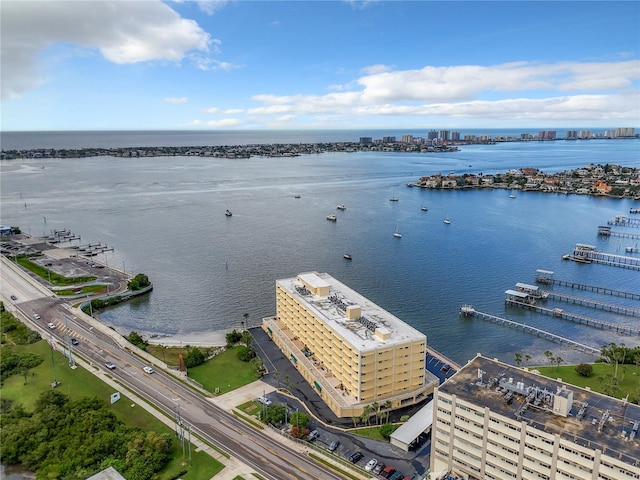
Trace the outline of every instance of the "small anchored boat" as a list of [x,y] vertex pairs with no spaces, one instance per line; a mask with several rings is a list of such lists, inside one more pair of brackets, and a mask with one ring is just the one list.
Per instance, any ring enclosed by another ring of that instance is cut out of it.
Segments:
[[345,254],[344,253],[343,258],[347,260],[352,260],[352,256],[349,254]]
[[229,217],[232,216],[232,212],[231,211],[227,209],[225,212],[225,216]]

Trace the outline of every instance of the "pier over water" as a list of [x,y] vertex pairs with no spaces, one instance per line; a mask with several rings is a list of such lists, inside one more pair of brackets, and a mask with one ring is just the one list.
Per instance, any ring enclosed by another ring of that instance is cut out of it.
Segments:
[[528,308],[537,312],[577,323],[583,324],[602,329],[607,329],[622,334],[633,335],[640,336],[640,328],[623,325],[615,324],[598,320],[588,317],[567,312],[559,308],[552,309],[538,306],[532,303],[527,303],[515,297],[507,295],[505,299],[505,303],[510,306]]
[[623,291],[602,287],[567,281],[559,279],[554,279],[553,276],[554,272],[540,269],[536,271],[536,282],[547,285],[558,285],[581,290],[590,291],[603,294],[636,300],[640,300],[640,293],[636,293]]
[[463,316],[472,318],[474,317],[494,323],[518,329],[545,339],[573,349],[585,353],[591,354],[596,356],[600,355],[600,350],[594,347],[580,343],[558,335],[521,323],[478,311],[468,304],[461,307],[460,311]]

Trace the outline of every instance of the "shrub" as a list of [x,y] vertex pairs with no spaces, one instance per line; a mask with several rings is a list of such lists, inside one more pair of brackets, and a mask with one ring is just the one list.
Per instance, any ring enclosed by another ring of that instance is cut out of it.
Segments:
[[187,354],[184,360],[186,368],[191,368],[200,365],[205,362],[205,357],[202,351],[199,348],[195,347],[189,349]]
[[388,439],[392,433],[396,430],[397,426],[391,423],[386,423],[379,427],[379,432],[381,436]]
[[586,377],[590,377],[593,373],[593,368],[591,364],[587,364],[581,363],[575,367],[575,371],[580,375]]
[[256,356],[255,350],[251,347],[243,346],[239,346],[237,352],[237,356],[241,361],[246,362],[250,361],[250,360]]

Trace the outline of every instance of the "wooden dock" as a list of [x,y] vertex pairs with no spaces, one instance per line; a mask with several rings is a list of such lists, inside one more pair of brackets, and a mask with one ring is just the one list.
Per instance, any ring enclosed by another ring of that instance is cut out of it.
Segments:
[[607,253],[598,251],[593,246],[582,244],[576,244],[572,254],[563,257],[577,262],[586,263],[596,263],[630,269],[636,270],[640,270],[640,258]]
[[608,225],[615,225],[620,226],[640,228],[640,219],[634,218],[629,218],[624,215],[617,215],[614,219],[607,221]]
[[551,298],[557,300],[598,309],[628,316],[640,317],[640,310],[635,309],[613,304],[593,300],[575,296],[548,291],[544,291],[546,298]]
[[611,231],[611,227],[607,226],[598,226],[598,235],[634,239],[640,239],[640,234],[631,233],[615,231]]
[[467,317],[476,317],[494,323],[518,329],[561,345],[586,353],[598,356],[600,355],[600,350],[594,347],[580,343],[558,335],[528,325],[492,315],[477,311],[467,304],[461,308],[461,314]]
[[598,320],[588,317],[571,313],[558,308],[552,309],[543,307],[530,303],[526,303],[507,297],[504,302],[508,305],[523,308],[527,308],[543,314],[586,325],[597,328],[609,330],[622,334],[640,336],[640,328],[611,323]]
[[[574,289],[596,292],[598,293],[625,298],[629,298],[635,300],[640,300],[640,293],[635,293],[616,290],[604,287],[595,286],[562,280],[553,278],[549,275],[541,275],[536,278],[536,282],[546,284],[556,285],[568,287]],[[542,271],[548,274],[553,272]]]

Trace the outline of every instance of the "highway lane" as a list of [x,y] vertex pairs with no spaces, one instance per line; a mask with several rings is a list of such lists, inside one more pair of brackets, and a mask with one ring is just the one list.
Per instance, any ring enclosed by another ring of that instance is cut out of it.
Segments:
[[[24,277],[3,265],[0,292],[4,298],[20,294],[19,301],[12,305],[15,314],[39,328],[45,339],[51,335],[67,346],[67,334],[80,340],[80,344],[71,350],[76,352],[142,398],[162,410],[171,418],[179,410],[182,421],[191,426],[193,432],[250,466],[266,478],[275,480],[296,479],[339,479],[343,478],[300,453],[277,441],[272,437],[239,419],[215,404],[214,400],[206,398],[167,373],[160,371],[150,375],[143,372],[142,367],[148,365],[141,358],[122,348],[110,337],[75,315],[68,305],[61,300],[49,297],[39,288],[25,281]],[[116,364],[116,370],[107,370],[104,364],[107,360]],[[46,325],[52,319],[58,328],[50,331]],[[36,321],[33,317],[33,312],[39,312],[41,319]]]

